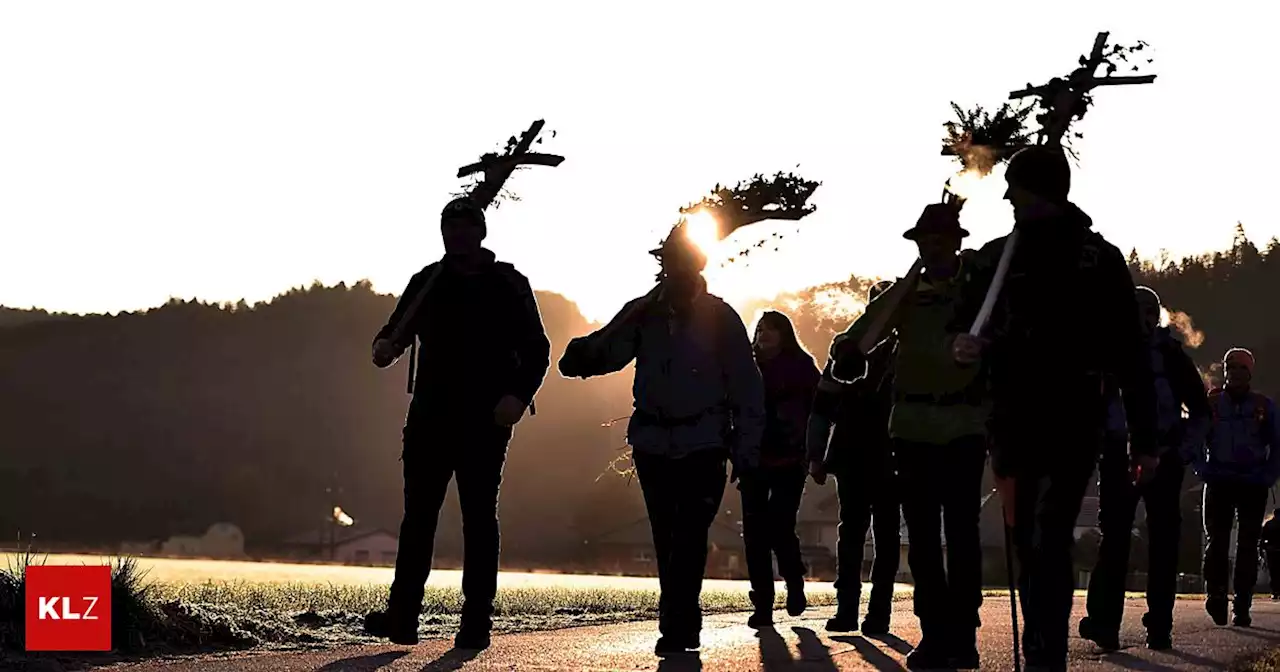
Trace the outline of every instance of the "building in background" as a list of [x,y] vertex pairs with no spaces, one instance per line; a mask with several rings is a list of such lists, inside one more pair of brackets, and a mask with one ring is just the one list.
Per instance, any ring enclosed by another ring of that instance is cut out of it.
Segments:
[[356,565],[395,565],[398,545],[398,535],[383,528],[373,528],[363,529],[358,526],[331,527],[298,535],[285,540],[283,544],[289,556],[295,559],[325,561]]

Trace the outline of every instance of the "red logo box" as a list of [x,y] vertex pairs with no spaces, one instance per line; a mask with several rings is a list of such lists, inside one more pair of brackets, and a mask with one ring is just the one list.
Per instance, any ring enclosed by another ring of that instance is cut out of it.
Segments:
[[111,651],[111,568],[107,566],[65,566],[33,565],[26,568],[25,579],[25,650],[33,651]]

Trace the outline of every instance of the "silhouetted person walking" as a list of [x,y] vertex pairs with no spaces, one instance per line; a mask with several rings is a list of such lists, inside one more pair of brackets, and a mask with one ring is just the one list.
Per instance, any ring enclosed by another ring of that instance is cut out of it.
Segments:
[[[380,367],[389,367],[416,337],[421,343],[412,398],[403,433],[403,453],[405,513],[401,527],[395,573],[387,609],[366,617],[366,631],[401,644],[416,644],[418,620],[431,563],[438,518],[451,479],[456,476],[464,534],[463,607],[461,628],[455,641],[458,648],[483,649],[489,645],[499,560],[498,498],[507,448],[514,427],[531,405],[549,366],[549,346],[534,295],[526,278],[481,245],[487,231],[483,212],[465,197],[450,202],[440,216],[445,256],[413,276],[386,325],[378,332],[373,345],[373,362]],[[396,329],[423,287],[429,291],[406,329]],[[389,340],[402,332],[402,341]]]
[[963,238],[969,234],[960,225],[957,209],[947,204],[930,204],[903,237],[916,243],[924,268],[915,287],[903,287],[908,293],[896,309],[886,301],[895,291],[891,288],[868,305],[865,313],[837,338],[833,350],[836,376],[847,368],[867,370],[854,364],[863,357],[856,346],[887,309],[894,311],[888,323],[897,330],[898,341],[894,363],[894,403],[889,423],[909,540],[908,561],[915,584],[914,606],[921,625],[922,640],[907,657],[908,667],[977,669],[981,663],[976,640],[982,596],[980,518],[982,477],[986,462],[986,424],[990,409],[983,372],[975,367],[958,365],[945,349],[948,329],[966,284],[970,282],[969,261],[974,252],[961,252]]
[[764,383],[766,419],[761,449],[760,467],[741,476],[738,483],[743,509],[743,533],[754,613],[748,621],[753,628],[772,625],[775,581],[773,559],[776,554],[778,571],[787,586],[786,611],[792,616],[802,615],[807,606],[803,582],[808,570],[803,561],[796,529],[797,518],[806,480],[805,433],[820,373],[812,356],[800,345],[790,319],[780,312],[766,311],[757,324],[753,349]]
[[[1023,646],[1028,672],[1066,669],[1068,633],[1074,586],[1072,557],[1073,532],[1086,488],[1101,450],[1106,404],[1102,381],[1114,374],[1122,390],[1130,436],[1130,455],[1146,479],[1154,476],[1157,467],[1154,392],[1147,345],[1138,321],[1134,282],[1122,253],[1091,229],[1091,219],[1069,200],[1070,166],[1060,150],[1039,146],[1022,150],[1012,158],[1006,172],[1007,198],[1013,206],[1018,237],[1002,290],[983,339],[969,335],[1005,246],[1006,236],[985,245],[974,258],[975,277],[954,326],[953,353],[960,362],[982,362],[989,374],[993,406],[990,423],[992,466],[1013,516],[1013,536],[1019,563],[1019,590],[1024,616]],[[1085,321],[1087,328],[1063,329],[1064,314]]]
[[[1149,649],[1162,650],[1172,648],[1171,634],[1177,587],[1177,559],[1182,520],[1180,502],[1185,466],[1191,459],[1194,441],[1202,441],[1209,422],[1209,410],[1204,383],[1193,361],[1166,327],[1160,327],[1161,304],[1158,296],[1150,288],[1138,287],[1136,293],[1140,322],[1147,340],[1157,406],[1157,439],[1161,458],[1154,477],[1142,487],[1135,485],[1130,469],[1124,408],[1118,389],[1110,383],[1107,431],[1099,467],[1101,547],[1088,587],[1088,616],[1080,621],[1079,634],[1107,650],[1119,650],[1119,636],[1135,511],[1140,497],[1145,502],[1147,525],[1149,531],[1147,597],[1148,611],[1143,618]],[[1181,415],[1185,406],[1190,417],[1184,422]]]
[[1260,551],[1266,563],[1270,579],[1270,587],[1272,600],[1280,600],[1280,508],[1276,508],[1263,524],[1260,537]]
[[[825,627],[834,633],[860,630],[867,635],[888,634],[896,577],[899,569],[901,548],[900,497],[888,424],[893,405],[893,362],[898,338],[894,334],[869,354],[866,375],[848,384],[835,380],[829,358],[818,385],[809,421],[808,442],[809,471],[816,483],[824,484],[828,473],[835,476],[839,501],[838,562],[836,582],[837,612]],[[874,556],[871,572],[872,587],[866,617],[859,628],[858,621],[862,590],[862,571],[868,528],[873,534]],[[868,302],[873,301],[893,283],[883,280],[868,290]]]
[[701,272],[707,260],[687,236],[684,226],[677,226],[654,254],[660,259],[659,286],[645,296],[632,301],[603,329],[571,341],[558,365],[563,376],[584,378],[616,372],[635,359],[634,410],[628,425],[627,439],[650,519],[660,581],[659,627],[662,634],[654,650],[660,656],[700,648],[701,615],[699,598],[708,554],[708,533],[722,500],[726,479],[726,460],[732,460],[736,475],[746,478],[757,467],[764,424],[764,389],[744,324],[736,311],[719,298],[708,293]]
[[1204,482],[1202,513],[1206,537],[1203,570],[1206,587],[1206,610],[1217,625],[1226,625],[1228,618],[1228,556],[1232,529],[1238,522],[1234,579],[1233,625],[1244,627],[1251,626],[1250,608],[1257,579],[1258,546],[1269,490],[1280,476],[1280,423],[1274,401],[1250,388],[1255,359],[1249,350],[1235,348],[1226,353],[1223,360],[1225,387],[1211,393],[1209,400],[1212,418],[1206,449],[1197,450],[1194,457],[1195,470]]

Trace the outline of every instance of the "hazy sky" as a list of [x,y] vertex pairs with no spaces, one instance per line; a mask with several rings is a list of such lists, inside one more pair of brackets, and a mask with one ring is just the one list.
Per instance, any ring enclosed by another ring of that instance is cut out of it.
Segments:
[[[491,213],[489,246],[543,288],[567,294],[591,317],[604,318],[651,283],[656,264],[647,253],[675,220],[677,208],[719,183],[791,168],[823,183],[812,201],[819,208],[776,253],[755,257],[748,267],[711,272],[712,289],[734,300],[862,274],[898,274],[912,261],[914,249],[900,237],[955,167],[937,154],[950,103],[998,105],[1011,89],[1067,72],[1103,29],[1117,42],[1148,41],[1154,48],[1156,84],[1103,90],[1080,128],[1086,134],[1072,195],[1114,244],[1153,255],[1162,247],[1179,254],[1227,246],[1237,219],[1259,243],[1280,231],[1274,207],[1274,74],[1280,47],[1264,47],[1278,13],[1261,2],[1165,3],[885,2],[482,2],[48,2],[0,3],[0,305],[112,312],[158,305],[170,297],[260,301],[298,284],[370,278],[381,291],[399,293],[410,274],[439,256],[438,211],[461,184],[454,172],[540,117],[558,134],[543,147],[568,157],[562,167],[519,172],[508,185],[524,199]],[[965,212],[973,246],[1008,230],[1008,209],[974,204]]]

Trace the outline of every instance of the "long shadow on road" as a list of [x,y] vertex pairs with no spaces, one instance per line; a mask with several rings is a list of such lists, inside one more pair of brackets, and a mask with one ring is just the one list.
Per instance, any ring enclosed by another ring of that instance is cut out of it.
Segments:
[[319,668],[316,672],[373,672],[393,663],[408,654],[407,650],[352,657],[331,662]]
[[421,672],[453,672],[462,668],[465,664],[478,656],[480,652],[475,650],[463,650],[454,648],[446,652],[439,657],[422,668]]
[[850,635],[846,636],[837,636],[830,638],[834,641],[852,645],[867,664],[878,670],[885,672],[906,670],[906,668],[864,637],[857,635]]

